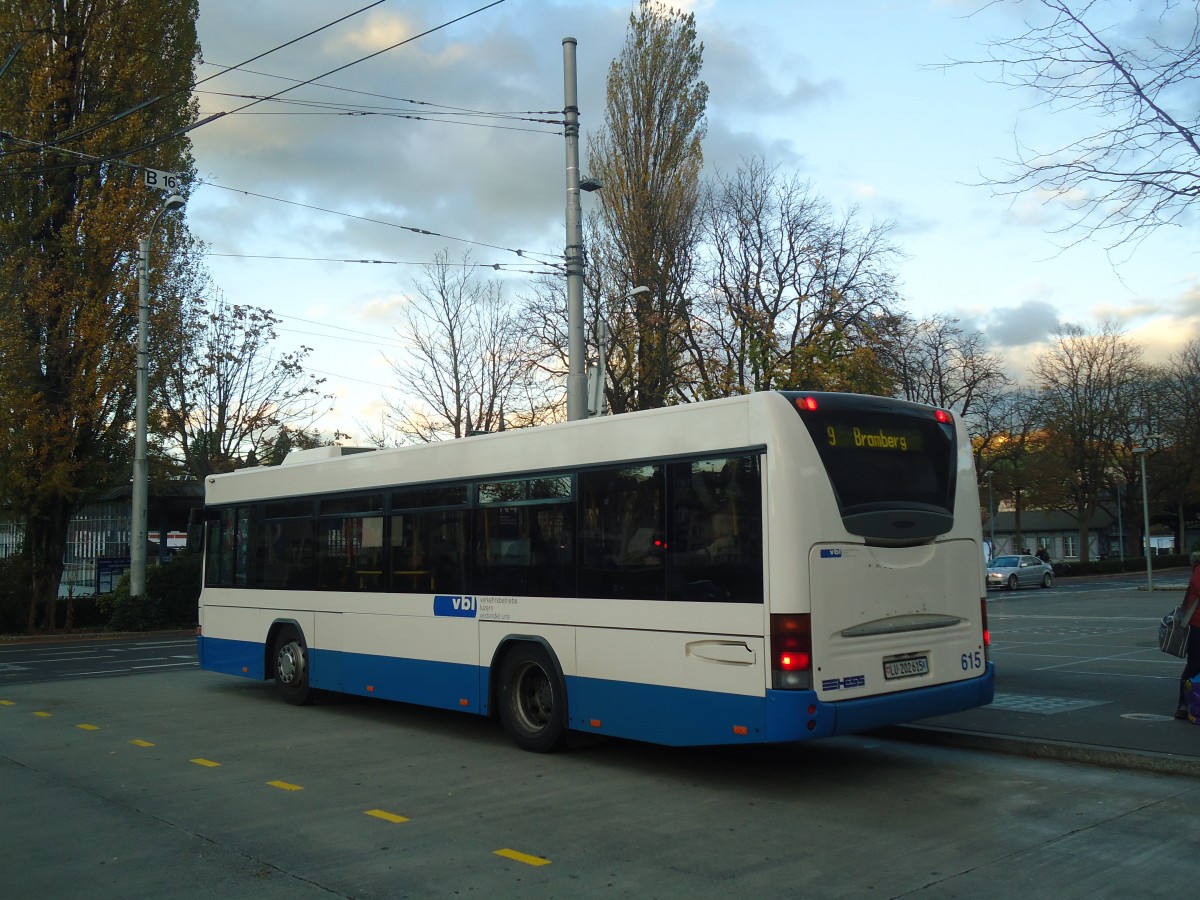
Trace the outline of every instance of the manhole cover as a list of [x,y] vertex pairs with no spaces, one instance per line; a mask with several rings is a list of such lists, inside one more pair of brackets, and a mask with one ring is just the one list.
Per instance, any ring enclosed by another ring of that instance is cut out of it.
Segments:
[[1122,714],[1122,718],[1133,720],[1146,721],[1169,721],[1174,720],[1172,716],[1158,714],[1136,713],[1131,713],[1127,714]]

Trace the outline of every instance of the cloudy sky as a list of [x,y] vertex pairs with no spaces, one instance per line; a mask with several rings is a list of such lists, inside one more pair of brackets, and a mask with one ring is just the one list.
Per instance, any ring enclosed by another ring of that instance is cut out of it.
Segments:
[[[201,113],[231,112],[192,133],[198,176],[186,213],[193,233],[208,244],[215,290],[228,302],[261,305],[281,316],[283,344],[314,347],[309,363],[336,396],[335,409],[320,424],[362,437],[364,425],[377,427],[384,397],[400,400],[387,361],[404,353],[395,327],[415,279],[440,250],[492,266],[512,298],[526,289],[545,256],[561,255],[565,237],[565,151],[560,128],[534,121],[563,106],[563,37],[577,37],[582,137],[602,123],[607,68],[624,43],[633,0],[507,0],[471,15],[489,0],[390,0],[231,72],[222,72],[369,5],[370,0],[200,0]],[[710,89],[705,157],[708,170],[735,170],[741,159],[755,155],[807,180],[834,205],[896,224],[894,238],[908,256],[900,269],[905,306],[914,315],[950,314],[983,333],[1019,377],[1058,325],[1094,327],[1109,320],[1143,344],[1151,361],[1161,361],[1200,331],[1200,265],[1194,223],[1113,252],[1092,239],[1063,250],[1064,209],[1032,199],[998,196],[981,182],[1008,174],[1004,163],[1023,147],[1051,151],[1097,126],[1083,114],[1048,110],[1029,94],[993,83],[979,67],[939,65],[984,56],[987,42],[1017,33],[1027,3],[1001,1],[972,16],[984,0],[689,0],[704,47],[703,77]],[[375,55],[303,87],[294,85]],[[292,86],[277,102],[250,102]],[[516,118],[482,118],[477,112],[521,114]]]

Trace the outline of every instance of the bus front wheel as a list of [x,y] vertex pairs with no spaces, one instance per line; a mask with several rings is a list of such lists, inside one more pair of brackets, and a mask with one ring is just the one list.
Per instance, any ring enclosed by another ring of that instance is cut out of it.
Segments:
[[498,684],[499,698],[499,717],[508,736],[519,748],[533,752],[549,752],[562,748],[566,738],[566,692],[564,683],[549,653],[539,645],[528,644],[512,649],[504,658],[500,668]]
[[307,705],[313,702],[313,690],[309,684],[307,648],[301,635],[292,628],[285,628],[279,632],[274,645],[273,662],[273,672],[276,691],[289,703],[295,705]]

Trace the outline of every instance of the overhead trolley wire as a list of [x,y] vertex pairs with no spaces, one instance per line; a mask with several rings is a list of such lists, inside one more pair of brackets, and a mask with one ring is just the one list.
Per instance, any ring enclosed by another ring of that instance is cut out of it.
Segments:
[[404,109],[340,104],[327,101],[305,100],[290,98],[276,98],[260,95],[202,91],[198,93],[241,99],[257,99],[294,107],[311,107],[294,111],[248,111],[229,113],[240,115],[336,115],[354,117],[376,116],[421,121],[561,136],[563,131],[550,131],[510,125],[495,124],[491,121],[460,121],[446,117],[453,116],[473,116],[487,120],[555,125],[561,128],[563,124],[562,119],[547,119],[509,113],[498,113],[478,111],[433,111],[419,115]]
[[197,183],[244,195],[286,204],[309,210],[326,213],[369,223],[376,224],[465,244],[512,253],[523,258],[543,257],[551,261],[536,260],[552,266],[557,266],[556,260],[564,258],[562,254],[553,254],[507,247],[444,234],[423,228],[405,225],[292,200],[285,199],[243,189],[229,187],[210,181],[201,181]]
[[[447,265],[460,268],[483,268],[512,273],[536,275],[558,275],[563,273],[559,270],[536,270],[512,268],[516,264],[495,262],[491,263],[473,262],[445,262],[354,258],[294,256],[270,254],[223,253],[209,251],[203,256],[236,259],[255,259],[285,261],[320,262],[351,264],[417,266]],[[527,256],[529,251],[523,251]]]
[[[431,106],[454,113],[511,116],[550,115],[562,116],[562,109],[551,110],[485,111],[415,99],[325,83],[314,83],[310,86],[319,88],[395,102],[399,102],[422,106]],[[234,67],[225,67],[217,63],[201,60],[201,64],[221,67],[226,70],[236,69],[243,73],[296,83],[301,80],[288,76],[245,68],[245,64]]]
[[[117,122],[141,110],[182,93],[192,91],[197,87],[221,75],[257,61],[269,55],[308,38],[382,4],[388,0],[375,0],[366,6],[342,16],[315,29],[252,57],[239,65],[231,67],[190,84],[188,88],[178,90],[143,101],[127,109],[113,115],[104,121],[57,138],[42,145],[47,148],[57,148],[60,144],[78,139]],[[192,125],[193,128],[210,121],[212,117]]]
[[507,0],[492,0],[494,1],[455,18],[355,60],[308,79],[299,81],[270,95],[252,101],[225,114],[239,113],[259,103],[275,99],[286,93],[347,69],[434,33],[503,3]]
[[[97,157],[87,157],[93,163],[118,162],[124,165],[133,165],[122,162],[123,158],[157,146],[230,114],[239,113],[260,103],[277,98],[291,91],[347,69],[423,37],[427,36],[503,3],[506,0],[494,0],[492,2],[377,51],[344,64],[317,76],[297,82],[271,95],[254,100],[236,109],[214,113],[196,122],[128,149]],[[72,140],[122,118],[137,110],[182,92],[182,90],[146,101],[107,120],[77,133],[59,138],[52,142],[26,142],[33,146],[54,150],[64,150],[58,144],[66,140]],[[370,4],[312,31],[247,60],[247,64],[381,4],[387,0],[377,0]],[[74,167],[71,163],[55,166],[45,166],[34,169],[7,173],[13,175],[43,174]],[[239,67],[232,67],[188,86],[187,90]],[[5,137],[12,137],[4,132]]]

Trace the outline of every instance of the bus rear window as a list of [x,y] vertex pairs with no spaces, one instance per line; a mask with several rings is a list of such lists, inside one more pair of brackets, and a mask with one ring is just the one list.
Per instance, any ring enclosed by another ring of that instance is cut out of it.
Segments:
[[890,541],[924,540],[951,529],[954,503],[957,446],[952,417],[933,408],[894,400],[832,394],[787,393],[812,437],[836,495],[844,522],[850,532]]

